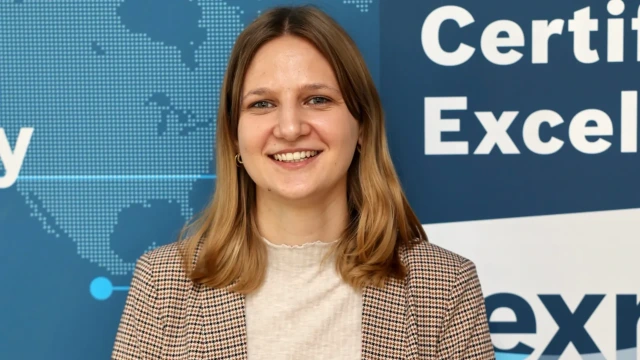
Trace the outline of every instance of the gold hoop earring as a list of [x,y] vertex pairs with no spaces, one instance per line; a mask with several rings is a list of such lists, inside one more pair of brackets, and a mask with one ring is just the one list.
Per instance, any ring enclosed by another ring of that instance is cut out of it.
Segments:
[[236,154],[235,157],[236,165],[239,167],[243,164],[240,154]]
[[358,153],[361,153],[361,145],[359,144],[358,143],[356,149]]

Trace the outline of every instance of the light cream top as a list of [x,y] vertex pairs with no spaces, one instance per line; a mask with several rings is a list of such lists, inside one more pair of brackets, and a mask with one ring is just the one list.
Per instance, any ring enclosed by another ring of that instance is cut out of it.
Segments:
[[321,268],[320,261],[332,243],[315,242],[297,246],[277,245],[263,239],[267,243],[268,253],[268,263],[265,282],[258,291],[247,296],[246,301],[246,312],[248,360],[313,359],[345,359],[353,360],[361,358],[361,340],[362,294],[345,283],[336,271],[334,261],[326,261]]

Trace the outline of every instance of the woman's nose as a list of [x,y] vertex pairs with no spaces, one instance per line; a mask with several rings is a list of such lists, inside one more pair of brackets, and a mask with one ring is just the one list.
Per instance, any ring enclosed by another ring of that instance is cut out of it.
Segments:
[[306,135],[309,130],[309,126],[304,119],[304,111],[295,105],[287,105],[281,104],[278,115],[278,123],[275,130],[275,135],[288,141],[294,141],[301,136]]

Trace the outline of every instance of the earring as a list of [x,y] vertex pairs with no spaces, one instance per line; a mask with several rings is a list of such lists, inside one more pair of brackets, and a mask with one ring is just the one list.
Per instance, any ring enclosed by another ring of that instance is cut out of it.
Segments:
[[357,149],[358,153],[361,153],[361,145],[359,144],[357,144],[356,151]]
[[239,168],[240,167],[242,163],[243,164],[240,154],[236,154],[235,157],[236,164]]

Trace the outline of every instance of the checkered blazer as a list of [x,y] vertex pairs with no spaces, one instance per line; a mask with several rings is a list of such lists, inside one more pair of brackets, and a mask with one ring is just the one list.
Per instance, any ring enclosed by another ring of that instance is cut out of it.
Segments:
[[[385,288],[366,287],[363,292],[362,335],[362,359],[470,359],[481,360],[495,359],[481,287],[474,264],[465,258],[427,242],[422,242],[409,250],[401,251],[401,257],[408,269],[408,277],[403,281],[392,279]],[[247,359],[247,338],[245,324],[245,299],[242,295],[194,284],[185,276],[175,243],[155,249],[141,256],[137,263],[116,337],[112,356],[112,360],[147,359],[191,360],[196,359]]]

